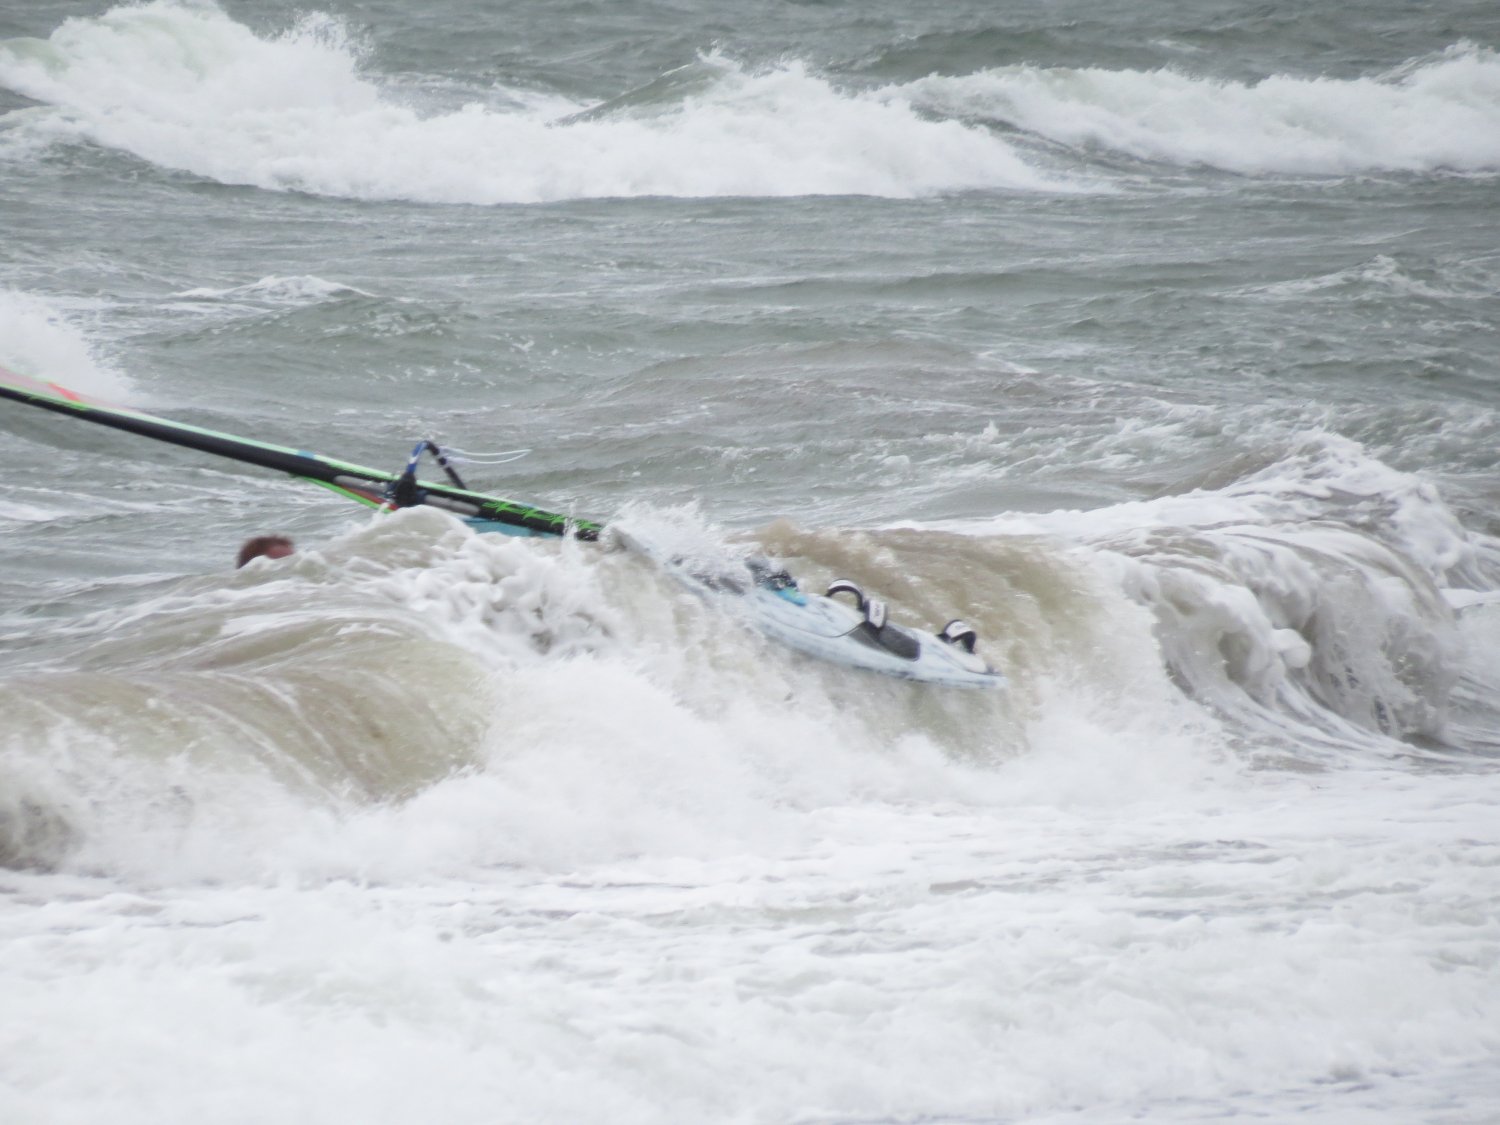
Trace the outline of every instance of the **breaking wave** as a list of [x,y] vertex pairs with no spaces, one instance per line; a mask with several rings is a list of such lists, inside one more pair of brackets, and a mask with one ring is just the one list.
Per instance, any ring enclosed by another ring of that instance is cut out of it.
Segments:
[[1337,174],[1373,171],[1434,172],[1491,172],[1500,169],[1500,53],[1463,42],[1434,57],[1413,60],[1389,73],[1354,79],[1310,78],[1274,75],[1257,82],[1226,81],[1170,69],[1148,71],[1010,66],[957,77],[934,76],[891,88],[891,96],[948,117],[1000,123],[1074,147],[1097,149],[1175,165],[1204,165],[1240,173]]
[[965,190],[1079,190],[1080,182],[1046,170],[1051,161],[1027,136],[1066,146],[1087,161],[1098,151],[1177,166],[1206,166],[1246,174],[1339,174],[1374,171],[1487,173],[1500,169],[1500,55],[1467,41],[1382,74],[1350,79],[1273,75],[1251,83],[1180,71],[1008,66],[864,89],[838,85],[794,59],[755,69],[714,53],[599,105],[518,89],[475,87],[460,105],[448,80],[439,104],[422,105],[421,92],[378,80],[337,20],[309,15],[283,34],[263,37],[213,7],[157,0],[65,23],[49,39],[0,42],[0,84],[47,105],[13,113],[7,144],[22,155],[50,143],[87,141],[218,182],[355,199],[491,204],[613,197],[865,195],[902,198]]
[[47,40],[12,40],[0,45],[0,84],[57,108],[50,116],[29,115],[20,128],[62,140],[84,139],[216,181],[358,199],[488,204],[631,196],[778,196],[852,194],[900,197],[971,188],[1037,189],[1058,186],[987,129],[929,118],[896,99],[844,93],[795,62],[755,71],[715,55],[691,64],[693,80],[665,81],[600,106],[488,89],[457,109],[425,112],[362,73],[360,55],[336,21],[310,16],[283,35],[263,39],[219,10],[157,1],[65,23]]
[[[199,580],[53,632],[45,668],[19,659],[2,679],[0,860],[11,866],[92,865],[208,870],[286,861],[285,846],[321,870],[396,873],[430,862],[562,866],[655,850],[700,856],[761,846],[787,828],[790,811],[865,799],[995,803],[1040,785],[1043,799],[1071,804],[1135,800],[1257,762],[1315,768],[1496,752],[1491,605],[1500,589],[1500,544],[1464,529],[1429,483],[1381,465],[1348,440],[1310,434],[1284,458],[1226,487],[1091,511],[999,519],[980,525],[819,532],[776,523],[754,536],[813,588],[839,574],[888,596],[900,619],[930,628],[955,615],[979,627],[984,651],[1011,679],[1005,693],[946,693],[826,665],[786,651],[739,626],[629,552],[479,536],[431,509],[389,516],[287,562]],[[373,817],[377,850],[348,822]]]

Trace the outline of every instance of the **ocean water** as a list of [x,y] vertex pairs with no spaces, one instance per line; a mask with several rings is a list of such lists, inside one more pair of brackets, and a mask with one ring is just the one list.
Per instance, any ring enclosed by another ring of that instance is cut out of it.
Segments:
[[[0,13],[0,365],[169,417],[394,470],[419,436],[523,458],[468,468],[474,485],[550,508],[781,558],[810,588],[844,574],[889,599],[895,619],[930,628],[962,615],[1010,683],[1003,693],[946,692],[818,664],[747,631],[625,551],[479,535],[431,509],[379,517],[294,481],[4,402],[0,417],[0,1122],[715,1122],[856,1125],[1249,1121],[1464,1125],[1500,1121],[1500,17],[1493,3],[944,3],[557,1],[549,3],[13,0]],[[298,538],[295,558],[231,569],[241,539],[273,530]]]

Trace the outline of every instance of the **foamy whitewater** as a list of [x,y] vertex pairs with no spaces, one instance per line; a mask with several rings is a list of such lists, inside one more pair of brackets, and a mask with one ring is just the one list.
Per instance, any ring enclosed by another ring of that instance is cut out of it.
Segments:
[[[394,470],[421,436],[492,454],[462,466],[475,486],[704,552],[771,554],[814,591],[843,576],[888,599],[895,620],[930,629],[961,616],[1009,682],[1001,693],[940,690],[813,661],[760,636],[607,535],[603,544],[483,536],[433,508],[375,516],[305,483],[0,400],[0,1122],[709,1122],[889,1125],[1260,1121],[1457,1125],[1500,1120],[1500,123],[1500,11],[1468,0],[1426,5],[1007,5],[519,5],[51,0],[0,14],[0,366],[196,425]],[[296,556],[232,568],[239,542],[266,531],[295,536]]]

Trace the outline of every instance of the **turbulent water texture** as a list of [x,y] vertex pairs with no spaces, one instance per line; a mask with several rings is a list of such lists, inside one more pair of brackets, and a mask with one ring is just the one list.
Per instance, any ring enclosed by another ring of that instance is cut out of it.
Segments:
[[[962,617],[1009,684],[1002,693],[949,692],[841,668],[781,648],[621,545],[485,537],[430,508],[379,516],[296,481],[0,401],[0,1121],[370,1121],[945,1123],[1258,1120],[1460,1124],[1500,1119],[1500,479],[1500,19],[1492,4],[991,4],[343,3],[46,0],[0,12],[0,366],[193,424],[395,470],[418,437],[502,455],[462,465],[475,485],[706,556],[770,554],[813,590],[844,576],[887,599],[896,620],[930,629]],[[297,555],[232,570],[237,543],[265,530],[295,535]]]
[[789,57],[750,63],[712,47],[651,81],[599,103],[518,82],[462,91],[412,79],[391,88],[367,72],[344,24],[319,13],[270,38],[213,7],[190,8],[160,0],[65,23],[44,40],[11,39],[2,54],[8,87],[63,111],[20,124],[15,144],[77,137],[216,182],[358,199],[470,203],[523,203],[597,197],[873,195],[900,198],[965,189],[1051,189],[1100,187],[1095,176],[1052,173],[1039,141],[1175,164],[1243,172],[1490,171],[1500,165],[1500,57],[1467,39],[1379,74],[1347,78],[1275,74],[1244,82],[1191,72],[1183,61],[1147,70],[1045,66],[1027,62],[850,87]]

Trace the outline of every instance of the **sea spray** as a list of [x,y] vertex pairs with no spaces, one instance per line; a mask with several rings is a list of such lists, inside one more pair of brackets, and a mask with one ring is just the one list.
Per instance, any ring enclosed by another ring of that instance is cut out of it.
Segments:
[[82,323],[90,312],[85,302],[67,302],[16,289],[0,288],[0,365],[9,366],[21,374],[62,383],[100,397],[120,398],[134,390],[131,382],[100,354]]

